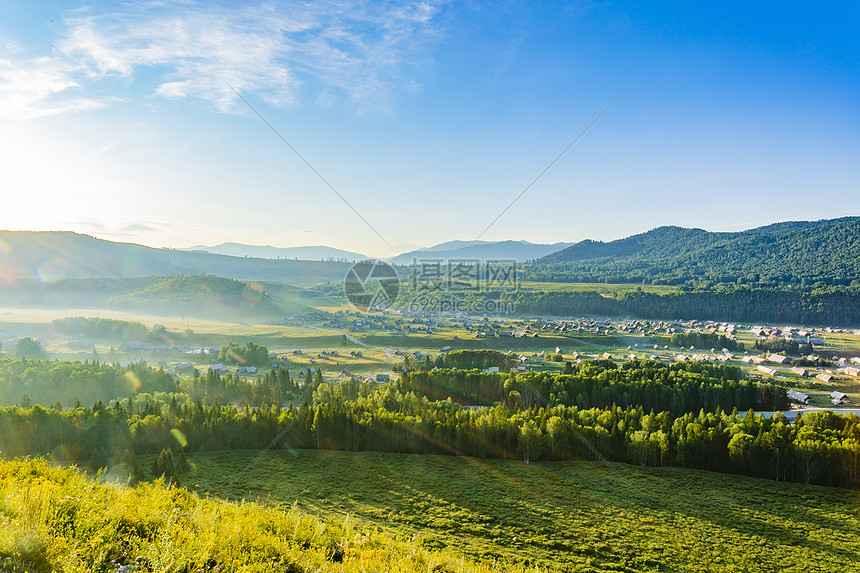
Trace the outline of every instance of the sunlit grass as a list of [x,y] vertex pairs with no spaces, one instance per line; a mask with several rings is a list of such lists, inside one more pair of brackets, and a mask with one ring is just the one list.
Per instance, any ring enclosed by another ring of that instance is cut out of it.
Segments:
[[358,527],[349,517],[325,522],[290,504],[264,507],[256,503],[201,499],[182,488],[166,487],[160,482],[142,484],[134,488],[101,483],[72,469],[53,468],[40,461],[0,462],[0,570],[7,572],[91,572],[142,571],[161,573],[184,571],[303,572],[435,571],[476,573],[490,570],[452,554],[428,550],[415,541],[401,540],[379,530]]

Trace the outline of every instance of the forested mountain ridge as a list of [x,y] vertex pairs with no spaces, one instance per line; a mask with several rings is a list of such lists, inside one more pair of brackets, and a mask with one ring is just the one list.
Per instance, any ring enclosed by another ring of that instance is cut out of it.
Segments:
[[271,280],[294,284],[312,284],[342,279],[349,267],[348,263],[247,258],[172,249],[158,249],[132,243],[118,243],[70,232],[0,231],[0,276],[6,284],[21,279],[56,280],[63,279],[114,277],[138,277],[154,275],[179,274],[195,275],[203,273],[241,280]]
[[839,219],[780,223],[740,232],[720,233],[677,227],[662,227],[640,234],[609,242],[586,240],[535,261],[523,274],[529,279],[555,281],[678,284],[706,281],[713,283],[775,283],[784,285],[824,283],[831,284],[849,284],[860,277],[860,217],[847,217]]

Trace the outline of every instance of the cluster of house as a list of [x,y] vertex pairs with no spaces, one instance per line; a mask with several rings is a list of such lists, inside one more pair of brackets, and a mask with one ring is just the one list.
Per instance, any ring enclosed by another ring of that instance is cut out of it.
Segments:
[[[835,406],[842,406],[850,402],[849,397],[844,393],[837,391],[832,391],[829,396],[831,403]],[[810,399],[808,395],[795,390],[787,390],[787,396],[794,402],[806,405],[809,404]]]
[[[813,377],[823,382],[828,383],[833,382],[836,378],[836,373],[841,373],[849,376],[860,377],[860,357],[853,357],[846,363],[839,363],[837,370],[812,370],[798,366],[790,368],[788,371],[803,378],[809,378]],[[749,364],[756,364],[758,372],[772,376],[778,375],[779,371],[772,367],[765,365],[765,361],[781,365],[790,365],[791,361],[788,357],[778,354],[769,354],[765,357],[755,356],[744,356],[741,360]],[[810,362],[815,362],[819,358],[813,355],[809,355],[804,358]]]
[[810,344],[814,346],[819,346],[823,345],[823,341],[818,337],[826,334],[837,333],[843,333],[843,330],[830,327],[819,329],[812,328],[807,329],[788,326],[782,327],[771,327],[753,326],[748,330],[753,335],[763,339],[774,340],[779,339],[794,340],[803,344]]
[[705,353],[693,353],[689,355],[681,353],[675,355],[675,361],[684,362],[688,360],[692,361],[713,362],[727,362],[735,357],[726,349],[723,349],[723,353],[710,355]]

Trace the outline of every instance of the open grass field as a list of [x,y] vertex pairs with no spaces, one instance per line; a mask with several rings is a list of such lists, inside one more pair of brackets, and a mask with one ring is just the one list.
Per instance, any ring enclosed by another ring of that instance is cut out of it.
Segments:
[[230,499],[258,499],[265,504],[294,503],[321,516],[338,519],[350,514],[359,523],[371,523],[405,538],[415,537],[425,547],[453,549],[474,559],[536,565],[542,570],[575,571],[823,571],[857,571],[860,566],[860,501],[858,492],[674,468],[655,469],[613,464],[612,469],[595,462],[526,463],[441,456],[280,450],[258,457],[258,452],[215,452],[190,456],[195,472],[184,477],[184,484],[200,493]]

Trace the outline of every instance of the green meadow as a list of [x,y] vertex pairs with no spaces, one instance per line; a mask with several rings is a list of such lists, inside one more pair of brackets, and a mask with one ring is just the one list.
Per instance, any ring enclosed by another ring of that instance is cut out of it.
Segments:
[[539,567],[535,571],[856,571],[860,564],[860,500],[856,491],[793,484],[679,468],[643,468],[621,464],[604,465],[597,462],[531,463],[445,456],[293,450],[282,448],[261,455],[257,452],[215,452],[190,456],[195,469],[183,478],[183,484],[201,494],[235,500],[255,500],[266,506],[297,503],[298,507],[333,520],[354,519],[356,523],[375,526],[401,539],[412,539],[423,548],[448,549],[479,562]]

